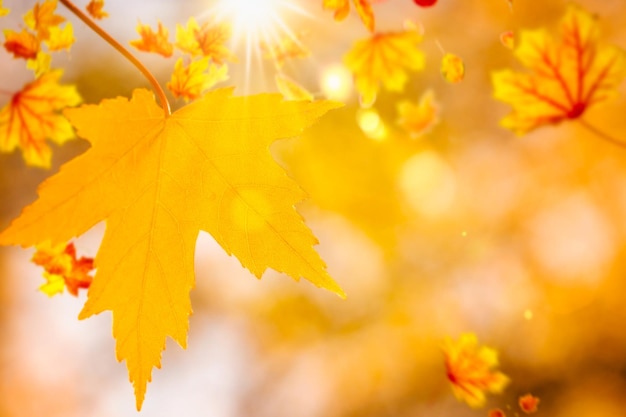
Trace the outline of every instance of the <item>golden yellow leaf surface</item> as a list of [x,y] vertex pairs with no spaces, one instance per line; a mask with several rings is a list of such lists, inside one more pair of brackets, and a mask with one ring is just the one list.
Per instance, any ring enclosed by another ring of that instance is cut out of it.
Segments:
[[473,408],[479,408],[485,405],[487,392],[497,394],[502,392],[509,382],[509,378],[501,372],[495,370],[499,363],[497,351],[486,346],[479,345],[476,335],[471,333],[465,333],[456,341],[446,338],[443,348],[447,376],[450,382],[455,396],[460,400],[465,402]]
[[135,389],[137,408],[141,407],[153,367],[159,367],[167,335],[185,347],[191,306],[188,293],[194,285],[194,249],[199,230],[209,232],[228,254],[234,254],[242,264],[259,278],[267,268],[286,273],[297,280],[303,277],[316,285],[343,295],[342,290],[326,272],[325,265],[313,248],[317,241],[293,206],[305,197],[301,190],[272,159],[268,147],[277,139],[297,136],[323,114],[339,105],[331,102],[285,102],[277,93],[233,98],[231,89],[217,90],[186,106],[166,118],[149,91],[141,89],[134,91],[132,99],[118,98],[65,111],[78,133],[92,144],[91,149],[67,164],[40,187],[38,200],[26,209],[0,236],[0,244],[33,245],[49,239],[54,244],[83,233],[101,220],[107,220],[106,232],[96,258],[97,271],[80,319],[108,310],[113,311],[113,330],[118,360],[125,360]]
[[46,168],[50,166],[51,152],[45,140],[49,139],[59,144],[75,137],[69,121],[59,112],[68,106],[75,106],[81,102],[81,98],[73,85],[62,85],[58,83],[62,73],[61,69],[44,74],[34,81],[27,84],[18,92],[13,95],[10,102],[0,110],[0,152],[11,152],[17,148],[21,148],[24,159],[27,164]]
[[381,83],[390,91],[402,91],[408,79],[407,70],[417,71],[424,67],[424,55],[417,47],[423,37],[415,30],[409,29],[398,32],[391,32],[377,33],[366,39],[357,41],[344,58],[344,62],[353,74],[356,88],[360,94],[362,106],[368,107],[374,104]]
[[512,112],[501,121],[501,125],[519,134],[523,134],[544,125],[559,123],[564,120],[580,118],[589,107],[609,98],[626,76],[626,61],[624,51],[618,47],[600,44],[600,38],[596,20],[591,14],[574,5],[570,5],[560,23],[560,36],[557,40],[544,29],[521,32],[515,53],[516,58],[530,71],[522,73],[506,69],[493,73],[494,97],[512,106]]

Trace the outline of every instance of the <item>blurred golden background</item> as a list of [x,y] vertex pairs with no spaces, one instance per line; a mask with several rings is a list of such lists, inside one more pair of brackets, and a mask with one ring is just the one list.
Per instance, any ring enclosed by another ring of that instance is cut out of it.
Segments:
[[[346,106],[324,117],[301,138],[282,141],[273,148],[277,159],[311,196],[298,208],[320,241],[318,248],[332,275],[348,294],[347,300],[270,271],[259,282],[202,232],[196,250],[196,288],[191,295],[194,308],[187,351],[168,343],[161,370],[154,373],[142,412],[143,416],[280,417],[486,417],[490,407],[518,416],[517,398],[529,391],[541,398],[538,416],[569,417],[622,417],[626,408],[626,261],[626,151],[600,140],[573,121],[518,137],[497,125],[510,108],[492,99],[491,71],[509,67],[521,69],[511,52],[499,42],[502,31],[544,27],[554,30],[568,3],[561,0],[514,0],[513,14],[506,0],[473,1],[441,0],[431,9],[418,8],[411,0],[389,0],[374,4],[379,30],[399,30],[407,17],[423,24],[426,69],[412,74],[404,93],[381,92],[373,109],[385,134],[374,134],[363,124],[356,94],[345,79]],[[115,362],[110,315],[77,321],[86,294],[76,299],[66,294],[49,299],[36,289],[42,284],[41,269],[29,261],[34,251],[2,246],[0,250],[0,323],[3,339],[0,351],[0,416],[118,417],[135,415],[133,394],[124,365]],[[288,61],[283,71],[321,98],[329,72],[339,76],[342,58],[354,41],[369,36],[355,15],[338,24],[321,6],[322,0],[293,0],[310,16],[284,11],[285,22],[309,33],[303,40],[313,53],[309,59]],[[75,83],[88,104],[148,85],[131,65],[60,6],[59,11],[74,23],[77,41],[70,54],[55,57],[54,66],[65,68],[64,82]],[[487,407],[475,411],[453,397],[440,349],[443,338],[470,332],[500,353],[501,369],[512,381],[502,395],[490,397]],[[36,185],[88,146],[79,140],[55,148],[51,172],[25,166],[19,153],[0,156],[0,227],[5,228],[36,195]],[[212,1],[128,1],[108,0],[105,6],[111,17],[100,24],[124,44],[135,38],[137,20],[153,25],[159,20],[172,29],[192,15],[202,16]],[[432,89],[441,108],[441,122],[429,133],[414,140],[397,125],[396,104],[403,99],[417,100],[426,89]],[[231,80],[239,94],[276,91],[272,62],[245,61],[244,45],[232,46],[241,63],[230,65]],[[598,16],[603,42],[626,46],[626,2],[581,0],[576,3]],[[623,84],[615,98],[590,110],[585,119],[626,142],[626,88]],[[4,50],[0,52],[1,90],[16,90],[32,76]],[[437,44],[463,58],[467,71],[463,83],[447,84],[438,72],[442,54]],[[100,225],[75,241],[80,255],[95,256],[104,226]],[[4,27],[15,27],[33,1],[5,0],[12,13],[0,21]],[[174,61],[138,53],[164,84]]]

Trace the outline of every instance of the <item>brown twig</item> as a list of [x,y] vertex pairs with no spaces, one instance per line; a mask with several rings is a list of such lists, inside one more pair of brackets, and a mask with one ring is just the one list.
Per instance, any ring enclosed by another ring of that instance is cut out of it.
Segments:
[[146,78],[150,82],[158,97],[166,118],[171,115],[170,105],[165,93],[152,73],[128,50],[85,14],[69,0],[58,0],[89,27],[133,64]]

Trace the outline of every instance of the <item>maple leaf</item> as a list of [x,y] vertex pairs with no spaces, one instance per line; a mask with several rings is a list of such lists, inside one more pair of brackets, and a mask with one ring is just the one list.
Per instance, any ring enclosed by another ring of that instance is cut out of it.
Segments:
[[10,13],[10,9],[7,8],[3,6],[3,4],[2,0],[0,0],[0,17],[8,15]]
[[451,53],[446,53],[442,59],[441,64],[441,73],[443,77],[447,82],[452,83],[457,83],[461,82],[464,78],[465,74],[465,66],[463,60],[459,57]]
[[104,0],[91,0],[89,4],[85,7],[90,16],[96,19],[101,19],[105,18],[109,16],[109,14],[103,10],[104,6]]
[[69,21],[63,28],[57,26],[49,28],[49,38],[45,41],[50,51],[58,51],[64,49],[68,50],[75,41],[73,27]]
[[236,58],[225,45],[232,35],[232,26],[226,22],[215,23],[211,21],[205,22],[200,26],[193,17],[188,20],[186,28],[177,24],[176,39],[176,46],[182,51],[189,54],[193,57],[200,56],[208,57],[214,62],[221,65],[224,61],[228,60],[232,62],[237,62]]
[[514,32],[510,31],[506,31],[501,33],[500,38],[501,44],[508,49],[513,50],[515,49],[515,36]]
[[228,79],[228,65],[218,66],[214,64],[210,64],[208,58],[204,58],[190,63],[189,65],[185,66],[181,57],[176,63],[174,71],[172,75],[171,80],[167,83],[167,87],[177,99],[181,97],[186,101],[197,99],[206,91],[218,83]]
[[24,159],[28,165],[50,167],[51,151],[44,140],[49,139],[59,144],[75,137],[73,130],[69,122],[59,111],[70,106],[76,106],[82,101],[74,86],[68,85],[60,85],[58,81],[63,73],[60,69],[45,74],[24,86],[21,91],[14,94],[9,103],[0,110],[0,152],[11,152],[17,147],[21,148]]
[[37,54],[35,59],[27,59],[27,68],[33,70],[35,74],[35,78],[38,78],[50,70],[51,63],[51,59],[52,59],[51,55],[40,50]]
[[165,57],[170,57],[173,52],[173,45],[168,41],[169,33],[168,29],[164,27],[160,21],[158,21],[158,28],[156,34],[149,25],[144,25],[139,22],[136,29],[141,38],[137,40],[130,41],[130,45],[141,51],[148,52],[153,52],[161,55]]
[[286,100],[300,100],[313,101],[313,95],[307,90],[296,82],[285,75],[278,72],[275,77],[275,81],[278,89]]
[[398,124],[408,132],[412,138],[417,138],[429,132],[439,121],[439,107],[435,100],[433,90],[427,90],[420,98],[419,103],[415,104],[407,100],[400,101],[397,106],[399,115]]
[[106,232],[96,258],[97,271],[80,319],[108,310],[113,311],[113,332],[116,339],[117,359],[126,361],[139,409],[154,366],[158,367],[167,335],[185,347],[190,307],[189,292],[194,284],[194,246],[200,229],[209,232],[224,249],[259,278],[268,267],[283,272],[297,280],[301,277],[343,296],[343,292],[327,273],[323,262],[312,247],[317,241],[293,206],[305,197],[299,188],[273,160],[268,148],[277,139],[296,136],[325,112],[340,105],[330,102],[285,102],[277,93],[233,98],[231,89],[216,90],[166,117],[148,90],[137,89],[130,100],[123,98],[105,100],[99,105],[89,105],[65,111],[80,136],[88,139],[92,146],[87,152],[63,166],[58,174],[45,181],[40,188],[38,200],[26,209],[0,236],[0,244],[32,245],[42,241],[62,242],[83,233],[101,220],[107,220]]
[[42,4],[36,3],[33,9],[29,10],[24,17],[24,21],[29,28],[36,31],[39,39],[44,40],[49,38],[50,35],[49,28],[57,26],[66,21],[66,19],[62,16],[55,14],[57,6],[57,0],[47,0]]
[[522,396],[518,399],[518,403],[520,408],[524,413],[528,414],[532,414],[537,412],[538,406],[540,399],[536,397],[529,393]]
[[40,43],[36,36],[24,29],[19,33],[9,29],[4,29],[5,40],[4,47],[9,52],[13,54],[14,58],[35,59],[40,49]]
[[[372,9],[370,0],[353,0],[354,6],[362,22],[370,32],[375,32],[375,16]],[[349,15],[350,9],[350,0],[323,0],[323,9],[334,11],[334,19],[337,21],[342,21]]]
[[61,292],[67,287],[69,293],[78,297],[78,290],[89,288],[93,278],[88,274],[94,269],[94,263],[92,258],[82,257],[77,260],[75,247],[73,243],[52,245],[48,242],[37,245],[37,250],[32,258],[32,262],[45,268],[44,276],[47,282],[39,288],[50,297]]
[[310,51],[304,45],[301,41],[302,35],[296,37],[290,36],[283,36],[276,43],[270,44],[263,42],[259,45],[264,54],[264,58],[272,60],[278,68],[281,68],[288,59],[306,58],[310,55]]
[[479,346],[475,334],[466,333],[461,336],[457,342],[447,339],[443,347],[447,376],[452,385],[453,392],[458,399],[464,401],[473,408],[482,407],[486,400],[486,392],[499,393],[505,388],[510,380],[504,374],[493,370],[498,364],[497,352],[493,349],[483,346]]
[[608,99],[626,75],[626,63],[623,50],[613,46],[599,45],[599,31],[593,16],[576,6],[570,5],[560,23],[560,39],[554,39],[544,30],[522,31],[514,54],[530,72],[521,74],[507,69],[493,73],[494,97],[512,106],[512,112],[501,121],[501,125],[521,135],[546,124],[557,124],[565,120],[580,118],[589,107]]
[[352,71],[355,81],[356,88],[360,94],[362,106],[369,107],[374,103],[381,83],[390,91],[402,91],[408,79],[406,69],[416,71],[422,69],[424,65],[424,54],[416,48],[423,38],[415,29],[409,29],[404,31],[379,33],[375,34],[368,39],[357,41],[344,58],[345,65]]
[[506,415],[503,410],[499,409],[493,409],[489,411],[488,416],[489,417],[506,417]]

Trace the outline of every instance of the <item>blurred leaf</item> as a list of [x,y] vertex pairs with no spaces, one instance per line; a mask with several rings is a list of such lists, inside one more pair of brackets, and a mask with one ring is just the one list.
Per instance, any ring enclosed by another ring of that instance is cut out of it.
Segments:
[[514,54],[522,64],[529,69],[529,73],[514,72],[508,69],[493,73],[494,97],[512,106],[514,110],[501,121],[502,126],[512,130],[518,134],[524,134],[543,125],[554,124],[581,117],[589,107],[605,100],[613,94],[626,75],[626,61],[623,49],[599,44],[599,31],[594,17],[577,6],[570,5],[560,23],[560,39],[554,39],[543,29],[521,32],[519,43]]

